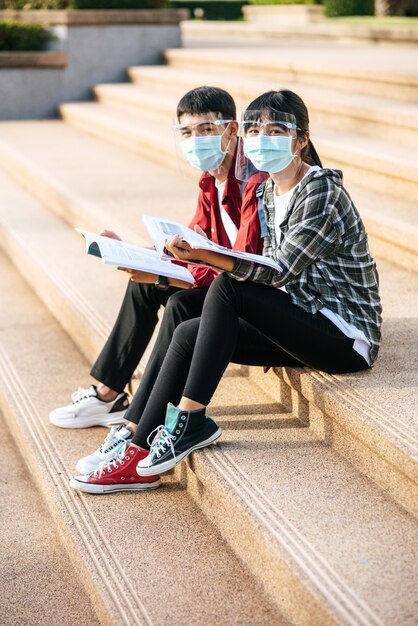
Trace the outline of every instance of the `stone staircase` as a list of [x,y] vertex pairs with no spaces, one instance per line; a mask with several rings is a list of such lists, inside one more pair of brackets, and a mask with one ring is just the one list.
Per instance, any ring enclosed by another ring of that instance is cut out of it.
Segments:
[[[378,71],[373,55],[367,61],[355,54],[340,72],[313,50],[309,63],[287,64],[282,57],[276,62],[266,50],[228,51],[195,49],[166,51],[167,66],[130,68],[131,84],[95,86],[96,102],[61,106],[62,121],[5,122],[0,125],[1,240],[0,407],[19,449],[49,507],[53,521],[99,621],[105,624],[238,624],[406,626],[415,624],[417,526],[417,405],[418,229],[416,199],[418,186],[416,76],[408,76],[388,64],[387,73]],[[140,215],[148,212],[186,222],[195,207],[196,179],[178,174],[170,125],[178,98],[188,89],[204,83],[229,88],[241,106],[279,82],[303,95],[310,109],[313,140],[325,164],[343,168],[348,186],[366,223],[380,272],[384,310],[384,341],[378,362],[370,372],[341,376],[288,368],[263,374],[259,368],[229,367],[209,411],[225,429],[220,444],[196,454],[165,478],[162,490],[143,494],[116,494],[102,498],[72,493],[67,486],[77,460],[103,440],[103,428],[64,432],[48,424],[48,410],[63,403],[75,386],[88,381],[88,367],[99,351],[117,313],[126,282],[117,272],[83,256],[83,242],[71,227],[112,228],[129,241],[147,242]]]

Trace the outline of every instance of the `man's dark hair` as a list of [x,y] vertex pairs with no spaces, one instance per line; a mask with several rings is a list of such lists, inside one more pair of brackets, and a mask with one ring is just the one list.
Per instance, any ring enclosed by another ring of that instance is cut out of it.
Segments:
[[177,107],[177,118],[179,122],[183,114],[200,115],[210,113],[220,113],[225,120],[236,120],[236,105],[231,95],[223,89],[209,86],[202,86],[191,90],[182,97]]

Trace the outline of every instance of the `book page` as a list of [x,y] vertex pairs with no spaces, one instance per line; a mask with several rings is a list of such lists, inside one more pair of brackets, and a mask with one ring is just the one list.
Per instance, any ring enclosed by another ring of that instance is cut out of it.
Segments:
[[217,244],[186,227],[173,221],[158,218],[150,216],[144,216],[143,221],[148,231],[157,250],[163,257],[168,258],[164,248],[166,239],[173,235],[178,235],[194,249],[202,249],[220,253],[231,257],[245,260],[270,267],[280,272],[281,268],[273,259],[264,256],[231,249]]
[[185,226],[173,221],[147,216],[143,216],[143,221],[157,250],[162,256],[166,256],[164,250],[166,239],[174,235],[178,235],[184,240],[188,242],[190,246],[196,249],[204,249],[213,250],[216,245],[211,241]]
[[85,237],[87,254],[100,257],[102,258],[103,263],[165,276],[178,279],[193,284],[194,282],[194,277],[186,268],[161,258],[158,252],[117,240],[102,236],[80,229],[74,229]]

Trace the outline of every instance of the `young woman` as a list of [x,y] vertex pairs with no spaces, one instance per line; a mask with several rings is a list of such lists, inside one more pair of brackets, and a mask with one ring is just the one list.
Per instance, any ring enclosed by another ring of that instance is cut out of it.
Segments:
[[[237,175],[244,179],[245,172],[268,171],[271,178],[264,184],[262,226],[265,236],[263,254],[276,261],[278,269],[209,252],[193,250],[178,237],[169,238],[166,245],[175,257],[182,260],[203,261],[224,270],[209,289],[200,319],[187,320],[177,327],[156,381],[141,414],[132,442],[118,459],[90,475],[72,479],[71,484],[74,488],[97,493],[118,490],[123,483],[134,489],[156,486],[159,474],[172,468],[192,451],[210,444],[221,435],[221,429],[206,413],[206,408],[229,362],[253,365],[289,366],[306,366],[333,373],[353,372],[371,367],[377,356],[380,340],[381,311],[376,265],[369,253],[366,233],[360,217],[342,183],[340,171],[324,169],[309,137],[308,113],[302,100],[292,92],[283,90],[264,94],[251,103],[244,115]],[[160,424],[165,413],[165,425]]]

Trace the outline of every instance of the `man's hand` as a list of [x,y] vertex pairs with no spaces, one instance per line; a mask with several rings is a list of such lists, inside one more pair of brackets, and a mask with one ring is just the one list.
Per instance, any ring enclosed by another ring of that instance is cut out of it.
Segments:
[[117,240],[122,241],[122,240],[117,234],[112,231],[106,230],[105,230],[100,233],[100,236],[106,237]]
[[117,269],[126,273],[130,274],[130,281],[138,283],[151,283],[149,284],[155,283],[157,279],[157,275],[152,273],[126,268],[118,267]]

